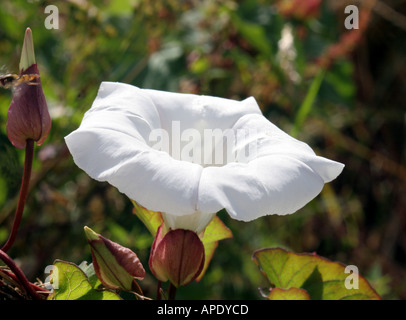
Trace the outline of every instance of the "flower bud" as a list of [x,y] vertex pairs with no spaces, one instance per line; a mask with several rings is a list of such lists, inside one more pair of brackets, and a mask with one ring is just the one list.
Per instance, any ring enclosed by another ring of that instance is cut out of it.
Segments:
[[106,287],[113,289],[132,290],[138,287],[138,285],[134,283],[134,278],[141,280],[145,277],[145,271],[136,254],[132,251],[96,233],[91,229],[85,226],[84,228],[91,250],[94,268],[97,276]]
[[16,80],[16,84],[13,93],[13,98],[8,111],[7,126],[7,134],[12,144],[17,148],[24,149],[26,145],[26,141],[29,139],[36,141],[38,145],[42,144],[48,135],[51,128],[51,120],[46,101],[41,84],[39,73],[35,59],[35,56],[31,29],[27,28],[25,35],[20,62],[19,80]]
[[196,233],[192,231],[181,229],[171,230],[164,235],[162,224],[159,228],[152,246],[149,261],[150,268],[156,278],[164,282],[169,280],[174,286],[178,287],[187,284],[197,278],[201,272],[204,264],[205,256],[204,246]]

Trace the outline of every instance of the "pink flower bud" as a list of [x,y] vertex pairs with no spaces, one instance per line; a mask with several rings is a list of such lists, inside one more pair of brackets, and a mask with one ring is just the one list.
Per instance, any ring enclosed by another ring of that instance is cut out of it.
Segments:
[[134,283],[134,278],[141,280],[145,277],[145,271],[140,261],[135,253],[129,249],[122,246],[96,233],[88,227],[84,228],[90,246],[93,261],[93,265],[97,276],[106,287],[113,289],[132,290],[138,287],[138,285]]
[[19,79],[16,79],[13,94],[13,98],[8,111],[7,126],[7,134],[12,144],[16,147],[21,149],[25,148],[27,139],[35,140],[39,146],[42,144],[48,135],[51,128],[51,120],[42,87],[36,62],[31,30],[27,28],[25,35],[23,47],[21,56],[20,65]]
[[201,272],[203,267],[205,258],[204,247],[200,239],[195,232],[188,230],[181,229],[171,230],[164,235],[162,225],[159,228],[152,246],[149,261],[150,268],[156,278],[164,282],[169,280],[174,286],[178,287],[187,284],[197,278]]

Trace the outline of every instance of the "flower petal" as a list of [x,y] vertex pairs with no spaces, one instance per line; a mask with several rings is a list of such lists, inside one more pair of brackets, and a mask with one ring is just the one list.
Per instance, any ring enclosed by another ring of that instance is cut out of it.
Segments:
[[262,114],[254,98],[248,98],[242,101],[237,101],[229,99],[207,96],[201,96],[189,94],[183,94],[144,89],[143,93],[147,95],[153,102],[160,116],[162,128],[170,133],[173,122],[180,121],[180,130],[183,131],[192,128],[196,129],[203,135],[203,130],[212,129],[219,129],[223,130],[231,128],[238,119],[244,115],[249,114]]
[[201,179],[199,194],[198,210],[207,213],[224,208],[236,220],[249,221],[270,214],[287,214],[295,212],[315,197],[322,189],[324,183],[321,177],[306,164],[289,156],[280,155],[261,157],[246,164],[242,163],[232,163],[222,167],[209,167],[204,170]]
[[231,126],[243,114],[248,112],[261,113],[254,99],[248,99],[242,102],[219,98],[162,92],[153,90],[144,90],[128,85],[119,83],[103,82],[91,109],[84,116],[80,128],[67,136],[65,140],[76,164],[93,178],[100,181],[107,181],[129,197],[150,210],[161,211],[175,215],[183,215],[195,213],[196,209],[200,176],[203,168],[198,164],[178,160],[167,153],[150,148],[149,134],[155,129],[164,129],[171,133],[171,123],[178,120],[181,125],[181,130],[189,128],[206,128],[210,125],[214,127],[220,126],[225,127]]
[[[345,165],[316,155],[308,145],[291,137],[263,117],[254,99],[250,98],[240,102],[226,99],[139,89],[129,85],[117,83],[102,83],[97,97],[91,109],[85,114],[80,128],[65,138],[76,164],[93,178],[102,181],[107,181],[136,202],[150,210],[164,212],[168,223],[188,225],[191,220],[200,231],[204,215],[210,216],[225,208],[234,219],[248,221],[269,214],[286,214],[295,212],[316,196],[326,183],[337,177]],[[230,144],[233,157],[218,166],[205,166],[201,163],[182,161],[182,156],[173,155],[170,147],[167,152],[155,150],[150,140],[151,132],[157,129],[166,131],[170,137],[174,139],[173,122],[179,122],[179,132],[193,128],[203,135],[205,129],[231,131],[236,138],[239,131],[243,132],[242,138]],[[171,216],[191,215],[187,219],[177,220]]]
[[234,125],[233,130],[243,132],[235,147],[236,161],[221,167],[208,167],[204,169],[200,182],[198,210],[208,213],[225,208],[232,217],[239,220],[249,221],[265,215],[274,214],[289,214],[298,210],[320,193],[325,183],[331,181],[339,175],[343,169],[343,164],[318,156],[314,152],[306,143],[296,140],[278,128],[261,115],[245,115]]
[[317,156],[313,150],[307,144],[292,137],[280,129],[261,115],[248,115],[241,118],[239,122],[233,128],[234,131],[243,131],[248,132],[238,144],[234,153],[240,154],[249,149],[251,151],[248,156],[237,157],[237,161],[241,162],[245,162],[265,156],[274,155],[280,155],[289,156],[303,162],[310,167],[323,179],[324,183],[330,182],[338,176],[344,168],[343,164],[323,157]]
[[103,83],[92,107],[85,115],[79,129],[64,138],[67,144],[76,164],[93,178],[99,181],[107,181],[129,197],[149,209],[155,211],[164,211],[178,215],[189,214],[195,211],[198,187],[202,167],[196,164],[175,160],[167,153],[150,148],[147,142],[152,128],[160,127],[159,116],[150,98],[144,94],[142,90],[131,86],[111,83]]
[[166,213],[162,213],[162,217],[164,221],[166,226],[171,229],[181,229],[194,231],[195,233],[200,234],[212,220],[216,214],[216,210],[212,213],[202,213],[197,211],[197,212],[188,215],[184,215],[180,216]]
[[144,143],[135,138],[118,131],[94,128],[95,129],[81,129],[74,132],[65,138],[67,144],[78,167],[84,170],[93,178],[99,181],[107,181],[129,197],[152,211],[163,211],[177,215],[189,214],[195,211],[198,188],[202,167],[196,164],[175,160],[165,153],[146,147]]

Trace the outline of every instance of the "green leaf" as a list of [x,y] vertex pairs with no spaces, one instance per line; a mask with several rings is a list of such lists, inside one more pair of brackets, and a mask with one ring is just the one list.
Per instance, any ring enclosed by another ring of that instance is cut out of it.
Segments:
[[218,241],[229,238],[232,238],[232,233],[230,229],[226,227],[224,223],[216,216],[206,228],[203,236],[201,239],[205,249],[205,259],[204,266],[201,273],[197,278],[196,281],[200,281],[204,275],[207,269],[215,251],[218,245]]
[[89,282],[93,288],[96,288],[102,284],[98,277],[97,276],[94,268],[93,263],[88,264],[86,261],[83,261],[79,266],[80,269],[84,272],[87,277]]
[[73,263],[59,260],[54,261],[54,268],[51,275],[51,282],[54,288],[54,292],[47,298],[50,300],[121,300],[121,298],[116,294],[110,291],[100,291],[93,288],[83,270]]
[[131,15],[131,13],[134,7],[134,1],[132,0],[111,0],[113,1],[109,1],[107,5],[103,6],[103,12],[110,15],[115,16],[122,16]]
[[[354,77],[353,75],[354,71],[353,64],[349,61],[345,59],[341,59],[343,60],[336,61],[330,68],[326,74],[325,80],[331,87],[338,95],[342,102],[347,103],[351,102],[354,97],[356,93],[356,86],[354,83]],[[331,96],[331,91],[328,91],[329,97]]]
[[207,72],[207,71],[210,67],[210,62],[208,58],[206,57],[199,57],[199,58],[192,62],[190,66],[191,71],[196,74],[201,74]]
[[275,288],[271,289],[271,290],[270,294],[266,297],[270,300],[310,300],[310,297],[306,290],[298,288],[292,288],[294,287],[287,289]]
[[234,237],[233,236],[231,230],[227,227],[225,225],[220,219],[220,218],[216,216],[205,229],[202,239],[203,244],[208,243],[216,242],[225,239]]
[[159,227],[163,222],[163,220],[160,212],[157,212],[151,211],[143,207],[135,202],[136,201],[131,200],[134,206],[134,208],[133,213],[140,219],[150,232],[153,236],[155,236]]
[[244,38],[246,40],[256,49],[265,56],[268,57],[272,56],[272,48],[266,34],[266,31],[264,27],[258,24],[241,19],[237,14],[231,12],[232,21],[234,25]]
[[[297,254],[281,248],[268,248],[260,250],[254,252],[253,259],[260,269],[275,287],[286,290],[293,288],[302,289],[306,291],[312,300],[377,300],[381,299],[365,278],[358,274],[354,274],[348,273],[344,264],[338,262],[334,262],[314,254],[305,253]],[[298,290],[282,292],[284,297],[292,295],[292,299],[298,294]],[[352,285],[348,285],[348,280],[356,278],[358,279],[358,286]],[[282,295],[278,291],[277,296]]]
[[296,116],[294,126],[290,134],[294,137],[296,136],[307,117],[309,115],[322,83],[326,72],[324,69],[320,69],[319,71],[313,80],[307,93],[305,98],[300,107]]

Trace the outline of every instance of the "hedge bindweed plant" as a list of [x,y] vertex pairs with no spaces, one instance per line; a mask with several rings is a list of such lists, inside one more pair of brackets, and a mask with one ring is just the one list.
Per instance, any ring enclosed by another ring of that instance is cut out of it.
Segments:
[[[9,268],[1,267],[0,276],[16,284],[28,299],[71,300],[100,300],[123,299],[120,292],[129,292],[139,299],[175,299],[177,288],[202,279],[214,254],[219,241],[232,237],[232,233],[216,214],[224,208],[233,219],[248,222],[270,214],[284,215],[296,212],[319,194],[325,184],[335,179],[343,171],[343,164],[317,155],[307,144],[296,139],[281,130],[263,116],[254,98],[238,101],[215,97],[141,89],[127,84],[103,82],[92,106],[85,115],[79,128],[64,138],[77,166],[97,181],[106,181],[126,195],[134,206],[134,212],[154,237],[148,262],[140,260],[135,252],[94,232],[90,227],[84,225],[84,234],[87,238],[92,256],[92,263],[78,266],[70,262],[55,260],[48,288],[31,283],[7,252],[16,238],[27,195],[34,152],[34,142],[41,145],[50,131],[51,123],[36,64],[31,30],[27,28],[20,65],[20,75],[33,74],[38,76],[18,84],[15,88],[8,116],[7,131],[10,141],[18,148],[25,148],[26,156],[19,202],[9,239],[0,251],[0,257]],[[261,292],[264,298],[271,299],[381,299],[365,279],[355,273],[349,275],[345,265],[313,254],[298,254],[279,248],[267,248],[254,251],[252,259],[270,282],[270,289]],[[145,296],[142,289],[146,263],[156,279],[157,290],[155,298]],[[170,283],[166,292],[161,285],[166,282]]]

